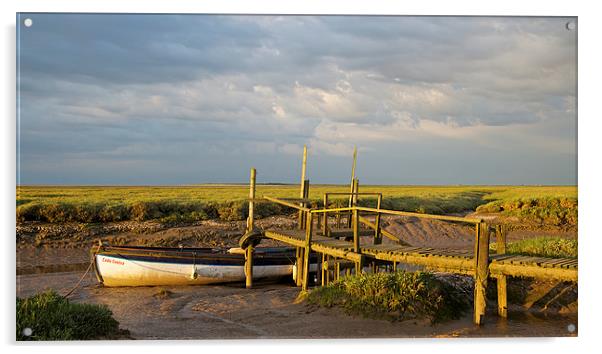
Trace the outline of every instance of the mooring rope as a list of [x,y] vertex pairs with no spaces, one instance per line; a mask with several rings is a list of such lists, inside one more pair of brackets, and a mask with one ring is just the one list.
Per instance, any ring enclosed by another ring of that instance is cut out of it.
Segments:
[[83,275],[72,289],[64,295],[62,296],[66,298],[70,296],[79,286],[85,277],[86,277],[95,261],[95,256],[99,251],[102,245],[100,244],[99,244],[96,251],[93,256],[88,267]]

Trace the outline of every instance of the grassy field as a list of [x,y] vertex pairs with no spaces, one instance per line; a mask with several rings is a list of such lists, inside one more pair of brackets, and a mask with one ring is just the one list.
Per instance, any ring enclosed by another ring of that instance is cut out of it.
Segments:
[[577,187],[514,187],[504,190],[497,191],[485,196],[484,199],[488,202],[478,207],[476,211],[489,213],[494,212],[499,212],[507,216],[514,216],[526,221],[542,222],[546,224],[559,226],[566,225],[577,225],[578,210],[577,191]]
[[[18,186],[16,200],[18,221],[29,221],[34,220],[52,222],[101,222],[131,220],[158,220],[166,222],[192,221],[209,219],[238,220],[246,219],[248,189],[247,185],[199,185],[195,186],[138,187],[74,186]],[[383,192],[383,208],[438,214],[447,214],[468,211],[498,212],[556,224],[576,224],[577,214],[577,187],[492,186],[360,186],[360,192]],[[266,195],[284,198],[294,198],[299,196],[299,187],[291,185],[259,185],[256,192],[259,197]],[[323,192],[348,192],[349,186],[313,185],[309,188],[313,206],[322,206]],[[259,203],[256,213],[258,217],[287,213],[292,210],[269,203]],[[359,199],[362,205],[374,205],[375,199]],[[344,199],[340,198],[337,203],[344,204]]]
[[[555,238],[536,237],[538,238],[526,239],[508,243],[506,251],[507,254],[513,254],[539,257],[558,258],[577,258],[578,254],[578,241],[575,239],[569,239],[554,237]],[[496,251],[496,244],[493,242],[490,246],[491,251]]]

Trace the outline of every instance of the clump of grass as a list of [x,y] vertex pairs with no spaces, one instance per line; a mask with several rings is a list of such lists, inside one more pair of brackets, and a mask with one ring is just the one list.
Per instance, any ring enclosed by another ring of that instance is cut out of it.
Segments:
[[449,319],[459,318],[470,306],[468,298],[452,286],[436,278],[433,274],[426,272],[411,272],[399,271],[392,273],[364,273],[356,276],[346,277],[325,287],[318,288],[311,292],[308,297],[309,303],[325,307],[342,307],[348,314],[358,314],[366,317],[393,320],[402,320],[420,318],[427,318],[434,322],[438,322]]
[[[578,258],[578,241],[575,239],[570,239],[555,237],[553,238],[539,237],[537,238],[527,239],[514,242],[508,243],[506,250],[506,254],[515,254],[520,255],[553,258]],[[490,248],[493,252],[497,248],[495,244],[491,244]]]
[[173,294],[171,291],[163,288],[161,288],[153,295],[155,298],[164,299],[170,298]]
[[[81,304],[71,303],[65,298],[52,291],[47,291],[25,299],[17,298],[16,303],[16,340],[85,340],[109,337],[120,333],[119,324],[113,317],[111,311],[104,305]],[[31,335],[27,336],[23,331],[27,328],[31,329]]]

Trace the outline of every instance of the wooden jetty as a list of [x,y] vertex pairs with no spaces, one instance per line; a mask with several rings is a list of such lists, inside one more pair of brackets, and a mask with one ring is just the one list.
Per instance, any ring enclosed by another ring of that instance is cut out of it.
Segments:
[[[262,200],[297,209],[299,225],[295,230],[273,229],[263,230],[263,237],[278,241],[297,248],[297,269],[296,284],[307,292],[309,284],[309,256],[314,251],[322,260],[318,274],[323,285],[338,277],[341,271],[360,273],[367,270],[375,272],[383,270],[395,270],[400,263],[421,266],[433,270],[474,276],[474,324],[481,324],[486,308],[486,293],[487,283],[490,278],[497,278],[498,316],[507,317],[506,276],[528,277],[576,282],[578,278],[578,259],[532,257],[506,254],[506,225],[490,225],[480,219],[389,210],[381,208],[382,193],[359,193],[359,180],[352,177],[350,193],[325,193],[323,208],[309,208],[309,181],[305,177],[307,153],[304,149],[300,199],[279,199],[264,195]],[[392,215],[437,220],[474,226],[474,250],[439,249],[424,247],[415,247],[405,244],[392,234],[381,229],[381,215]],[[340,208],[330,208],[329,197],[333,195],[349,196],[349,206]],[[248,224],[252,229],[253,205],[255,198],[255,169],[251,170],[250,208]],[[377,196],[375,208],[357,206],[358,196]],[[246,252],[248,274],[252,275],[252,248]],[[489,254],[490,241],[495,238],[496,254]],[[383,236],[398,242],[394,244],[382,244]],[[338,214],[347,216],[345,224],[335,219]],[[368,235],[371,242],[363,243]],[[351,173],[355,174],[355,163]],[[248,288],[252,285],[247,279]]]

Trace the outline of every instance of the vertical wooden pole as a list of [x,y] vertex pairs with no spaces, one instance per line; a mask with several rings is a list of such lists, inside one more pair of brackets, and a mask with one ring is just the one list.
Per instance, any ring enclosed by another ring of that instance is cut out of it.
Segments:
[[[381,244],[382,242],[382,236],[380,232],[380,223],[381,213],[377,212],[375,219],[375,231],[374,244]],[[380,209],[381,207],[382,195],[380,194],[378,195],[377,204],[377,209]]]
[[[249,205],[249,208],[247,222],[247,232],[251,232],[254,227],[254,203],[256,187],[256,169],[251,167],[250,176]],[[251,288],[253,283],[253,258],[254,246],[248,246],[245,250],[245,264],[246,288]]]
[[[352,194],[350,195],[351,199],[350,207],[354,206],[358,206],[357,205],[358,196],[357,193],[359,193],[359,179],[355,179],[353,180],[352,189]],[[347,227],[352,227],[352,223],[351,218],[352,220],[353,214],[351,210],[348,214],[347,223]]]
[[478,325],[482,323],[482,318],[485,314],[486,306],[486,292],[488,276],[489,248],[489,226],[485,223],[481,222],[476,225],[475,258],[475,277],[474,300],[474,323]]
[[357,206],[357,201],[358,195],[356,194],[360,192],[360,181],[357,177],[355,180],[355,183],[353,187],[353,193],[356,193],[354,194],[353,195],[353,206]]
[[248,289],[252,288],[253,282],[253,257],[254,247],[252,246],[248,246],[245,250],[245,266],[246,284],[246,288]]
[[[324,236],[328,236],[328,214],[329,213],[325,212],[323,214],[323,234]],[[328,204],[329,202],[327,193],[325,193],[324,196],[324,209],[328,209]]]
[[[497,277],[497,288],[498,310],[498,314],[500,317],[507,318],[507,278],[504,274]],[[506,229],[505,225],[496,225],[495,229],[496,233],[496,244],[497,254],[506,254]]]
[[[353,248],[355,253],[360,253],[360,245],[359,222],[359,212],[357,209],[353,209],[352,211],[352,215],[353,243]],[[362,261],[360,261],[356,263],[356,274],[360,274],[363,266]]]
[[[357,147],[354,147],[353,158],[351,175],[350,188],[350,192],[353,193],[354,191],[355,174],[357,155]],[[349,198],[349,202],[348,206],[351,207],[352,205],[352,196],[351,194]]]
[[[302,166],[300,186],[300,197],[301,199],[305,198],[306,178],[306,174],[307,152],[307,147],[308,146],[304,145],[302,162]],[[304,221],[305,221],[304,212],[300,210],[299,212],[298,221],[299,225],[298,226],[299,229],[303,229],[305,224]],[[298,205],[303,206],[303,202]]]
[[303,266],[303,278],[302,291],[308,291],[309,274],[309,270],[311,247],[311,243],[313,223],[313,213],[308,212],[307,219],[306,233],[305,244],[305,249],[303,257],[304,261]]
[[[350,193],[354,193],[355,189],[355,175],[357,156],[357,147],[354,147],[353,158],[351,176],[350,189]],[[352,207],[354,199],[353,198],[353,194],[350,194],[348,203],[348,207]],[[351,227],[352,222],[351,220],[352,214],[350,211],[349,216],[349,217],[347,221],[347,227]]]
[[505,254],[506,252],[506,244],[507,246],[506,237],[507,233],[505,225],[497,225],[495,226],[496,234],[496,249],[497,254]]
[[249,201],[249,206],[247,222],[247,231],[253,230],[254,224],[254,203],[256,188],[256,169],[251,167],[250,174],[250,178]]

